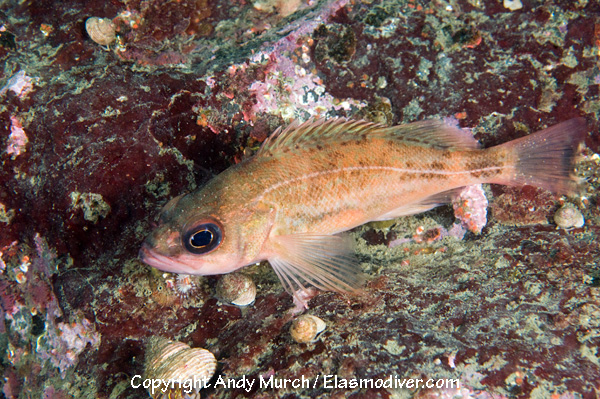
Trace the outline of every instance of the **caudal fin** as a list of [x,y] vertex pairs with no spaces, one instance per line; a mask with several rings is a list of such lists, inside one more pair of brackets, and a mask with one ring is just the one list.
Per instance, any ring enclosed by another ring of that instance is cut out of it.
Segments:
[[578,192],[581,181],[575,174],[575,163],[579,148],[585,137],[586,129],[586,124],[583,118],[575,118],[543,130],[493,148],[500,150],[506,150],[516,156],[515,169],[508,181],[503,181],[498,183],[513,185],[528,185],[537,186],[557,193],[568,194]]

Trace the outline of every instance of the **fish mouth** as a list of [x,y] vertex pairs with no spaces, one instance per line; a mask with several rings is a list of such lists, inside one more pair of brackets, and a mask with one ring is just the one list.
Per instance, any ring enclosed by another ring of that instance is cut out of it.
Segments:
[[195,271],[190,266],[183,263],[174,258],[160,254],[145,243],[144,242],[139,252],[139,257],[141,261],[153,267],[167,272],[192,274]]

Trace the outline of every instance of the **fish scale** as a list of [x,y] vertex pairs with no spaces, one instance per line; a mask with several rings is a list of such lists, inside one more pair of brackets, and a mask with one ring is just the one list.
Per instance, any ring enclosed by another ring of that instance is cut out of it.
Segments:
[[[281,207],[276,223],[280,235],[306,231],[306,226],[325,234],[333,234],[344,231],[371,220],[382,220],[379,215],[384,215],[404,205],[413,203],[437,193],[468,185],[482,183],[482,178],[487,179],[502,172],[500,167],[483,176],[467,168],[468,163],[475,164],[482,155],[480,151],[455,151],[444,163],[440,161],[442,149],[426,149],[424,154],[411,153],[411,148],[402,143],[391,141],[378,140],[364,143],[348,143],[342,156],[333,157],[321,156],[330,162],[320,162],[312,156],[310,150],[303,150],[286,156],[306,160],[297,163],[298,167],[292,170],[285,169],[273,171],[273,184],[264,186],[256,183],[262,192],[256,200],[276,204],[283,204],[294,201],[304,206]],[[367,145],[381,150],[368,152]],[[323,149],[321,153],[328,153],[327,149]],[[256,168],[261,168],[259,160]]]

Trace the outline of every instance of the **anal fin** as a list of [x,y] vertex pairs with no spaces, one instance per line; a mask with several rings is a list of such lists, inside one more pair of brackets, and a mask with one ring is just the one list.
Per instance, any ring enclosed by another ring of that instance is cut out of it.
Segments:
[[393,219],[404,216],[413,215],[427,211],[434,208],[451,202],[453,198],[460,194],[463,188],[461,187],[439,193],[433,195],[425,198],[418,202],[403,205],[377,218],[376,221],[381,221]]

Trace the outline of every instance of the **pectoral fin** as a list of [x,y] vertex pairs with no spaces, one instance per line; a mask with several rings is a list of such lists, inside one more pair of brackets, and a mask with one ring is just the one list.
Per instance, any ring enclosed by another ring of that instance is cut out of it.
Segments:
[[359,288],[364,279],[359,269],[359,265],[348,239],[337,236],[300,234],[273,237],[275,255],[268,259],[278,276],[287,292],[302,301],[295,293],[301,290],[306,291],[306,285],[310,284],[322,290],[349,293],[360,293]]

